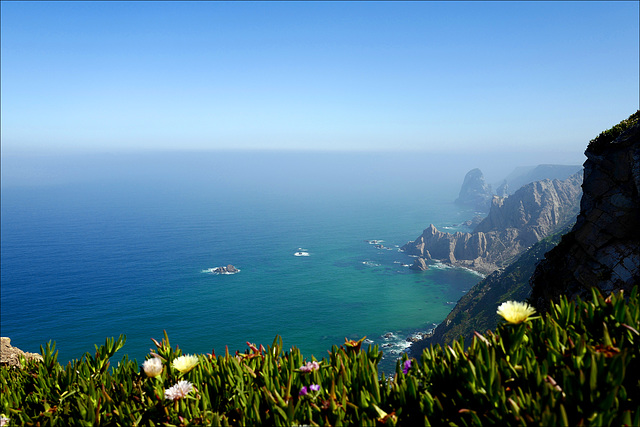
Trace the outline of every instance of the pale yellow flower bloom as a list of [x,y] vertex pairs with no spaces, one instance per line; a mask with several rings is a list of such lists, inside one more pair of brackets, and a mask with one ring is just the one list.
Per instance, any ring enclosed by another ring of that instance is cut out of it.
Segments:
[[180,372],[183,373],[189,372],[191,370],[198,364],[198,357],[194,355],[184,355],[177,358],[173,361],[172,366]]
[[535,309],[526,303],[512,301],[508,301],[501,304],[498,308],[497,313],[501,316],[508,322],[513,324],[517,324],[521,323],[525,321],[531,316],[535,313]]
[[162,362],[158,357],[154,357],[147,360],[143,363],[143,369],[145,373],[148,377],[155,377],[161,374],[163,367]]

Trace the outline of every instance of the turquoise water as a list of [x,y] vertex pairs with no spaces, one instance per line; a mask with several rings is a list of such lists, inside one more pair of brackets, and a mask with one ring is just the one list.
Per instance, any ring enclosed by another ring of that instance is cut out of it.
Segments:
[[[203,159],[194,155],[180,157],[164,156],[148,162],[128,158],[115,162],[97,161],[61,178],[63,166],[57,165],[58,179],[39,184],[7,185],[2,188],[1,319],[2,335],[11,337],[13,344],[29,352],[50,340],[56,341],[61,361],[77,358],[107,337],[127,334],[127,343],[121,352],[141,361],[152,346],[151,338],[160,339],[166,329],[172,342],[189,354],[245,350],[247,341],[267,345],[280,334],[286,347],[298,346],[306,356],[323,357],[331,346],[366,336],[385,351],[384,369],[389,371],[394,359],[406,348],[408,335],[428,330],[445,317],[462,294],[481,279],[476,273],[435,264],[426,272],[415,272],[405,267],[414,260],[397,249],[417,236],[431,223],[457,231],[457,224],[474,215],[453,205],[459,183],[425,175],[418,194],[408,175],[380,169],[390,159],[349,157],[325,158],[296,157],[260,159],[245,155],[229,154]],[[212,275],[207,269],[231,263],[242,271],[234,275]],[[386,249],[377,249],[366,240],[382,240]],[[304,249],[310,256],[293,256]]]

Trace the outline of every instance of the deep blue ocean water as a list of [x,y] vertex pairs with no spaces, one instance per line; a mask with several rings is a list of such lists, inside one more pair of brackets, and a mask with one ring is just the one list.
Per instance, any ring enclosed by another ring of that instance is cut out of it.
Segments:
[[[1,333],[25,351],[36,351],[49,340],[56,341],[61,363],[81,356],[109,337],[127,334],[127,343],[116,359],[125,353],[141,362],[153,344],[149,338],[161,339],[165,329],[172,343],[188,354],[246,350],[246,342],[268,345],[280,334],[286,347],[298,346],[305,356],[324,357],[331,346],[366,336],[385,351],[383,369],[389,373],[394,360],[408,345],[407,336],[428,330],[443,320],[458,299],[482,277],[470,271],[435,264],[426,272],[416,272],[405,267],[414,260],[397,249],[433,222],[439,229],[468,231],[457,225],[474,214],[452,204],[468,166],[448,167],[442,159],[357,154],[207,153],[166,153],[156,154],[50,157],[3,160],[1,231]],[[214,275],[205,270],[231,263],[242,271],[234,275]],[[377,249],[366,240],[379,239],[387,249]],[[293,256],[304,249],[310,256]]]

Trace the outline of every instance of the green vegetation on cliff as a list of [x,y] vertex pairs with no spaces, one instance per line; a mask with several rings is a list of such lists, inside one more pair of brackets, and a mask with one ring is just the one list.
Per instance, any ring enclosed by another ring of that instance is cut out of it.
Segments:
[[640,119],[640,109],[627,118],[614,126],[613,127],[602,132],[595,138],[590,141],[587,150],[595,154],[600,154],[605,147],[621,135],[625,131],[637,123]]
[[437,344],[444,345],[452,343],[462,337],[465,342],[469,343],[473,336],[475,331],[482,332],[495,329],[499,319],[496,313],[497,307],[502,303],[509,300],[523,301],[527,299],[531,292],[529,280],[539,260],[543,259],[545,254],[559,242],[562,236],[570,230],[574,224],[570,224],[561,231],[546,238],[535,244],[521,255],[518,259],[505,268],[497,271],[485,278],[470,289],[458,302],[454,308],[442,323],[438,325],[431,337],[415,345],[411,349],[412,354],[417,355],[427,346]]
[[380,375],[377,368],[381,355],[377,347],[361,348],[362,341],[348,341],[341,347],[335,346],[323,360],[305,359],[295,347],[285,352],[279,337],[267,348],[250,345],[244,354],[182,356],[180,349],[171,347],[167,334],[141,367],[125,357],[112,368],[109,360],[125,343],[124,337],[109,339],[92,353],[63,367],[56,360],[55,344],[42,349],[43,362],[24,361],[22,369],[0,367],[0,409],[5,424],[30,426],[159,425],[414,425],[640,425],[640,299],[636,287],[629,295],[613,294],[605,299],[594,290],[592,302],[561,300],[552,306],[546,316],[533,317],[515,303],[501,310],[508,321],[498,325],[495,333],[477,334],[466,351],[458,340],[452,346],[427,348],[418,359],[400,359],[392,376]]

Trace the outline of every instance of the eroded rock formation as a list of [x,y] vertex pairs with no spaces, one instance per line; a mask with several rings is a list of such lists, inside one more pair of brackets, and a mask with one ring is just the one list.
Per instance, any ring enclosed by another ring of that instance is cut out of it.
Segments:
[[484,177],[480,169],[477,168],[470,171],[466,174],[458,197],[455,201],[456,204],[471,207],[480,211],[485,212],[489,209],[490,203],[492,197],[491,186],[485,183]]
[[568,223],[574,220],[578,212],[581,193],[582,171],[565,180],[543,180],[528,184],[508,198],[494,197],[489,215],[470,233],[457,232],[452,234],[438,231],[432,223],[418,239],[401,247],[405,252],[427,259],[439,259],[454,265],[468,267],[486,274],[509,264],[518,255],[537,242],[560,229]]

